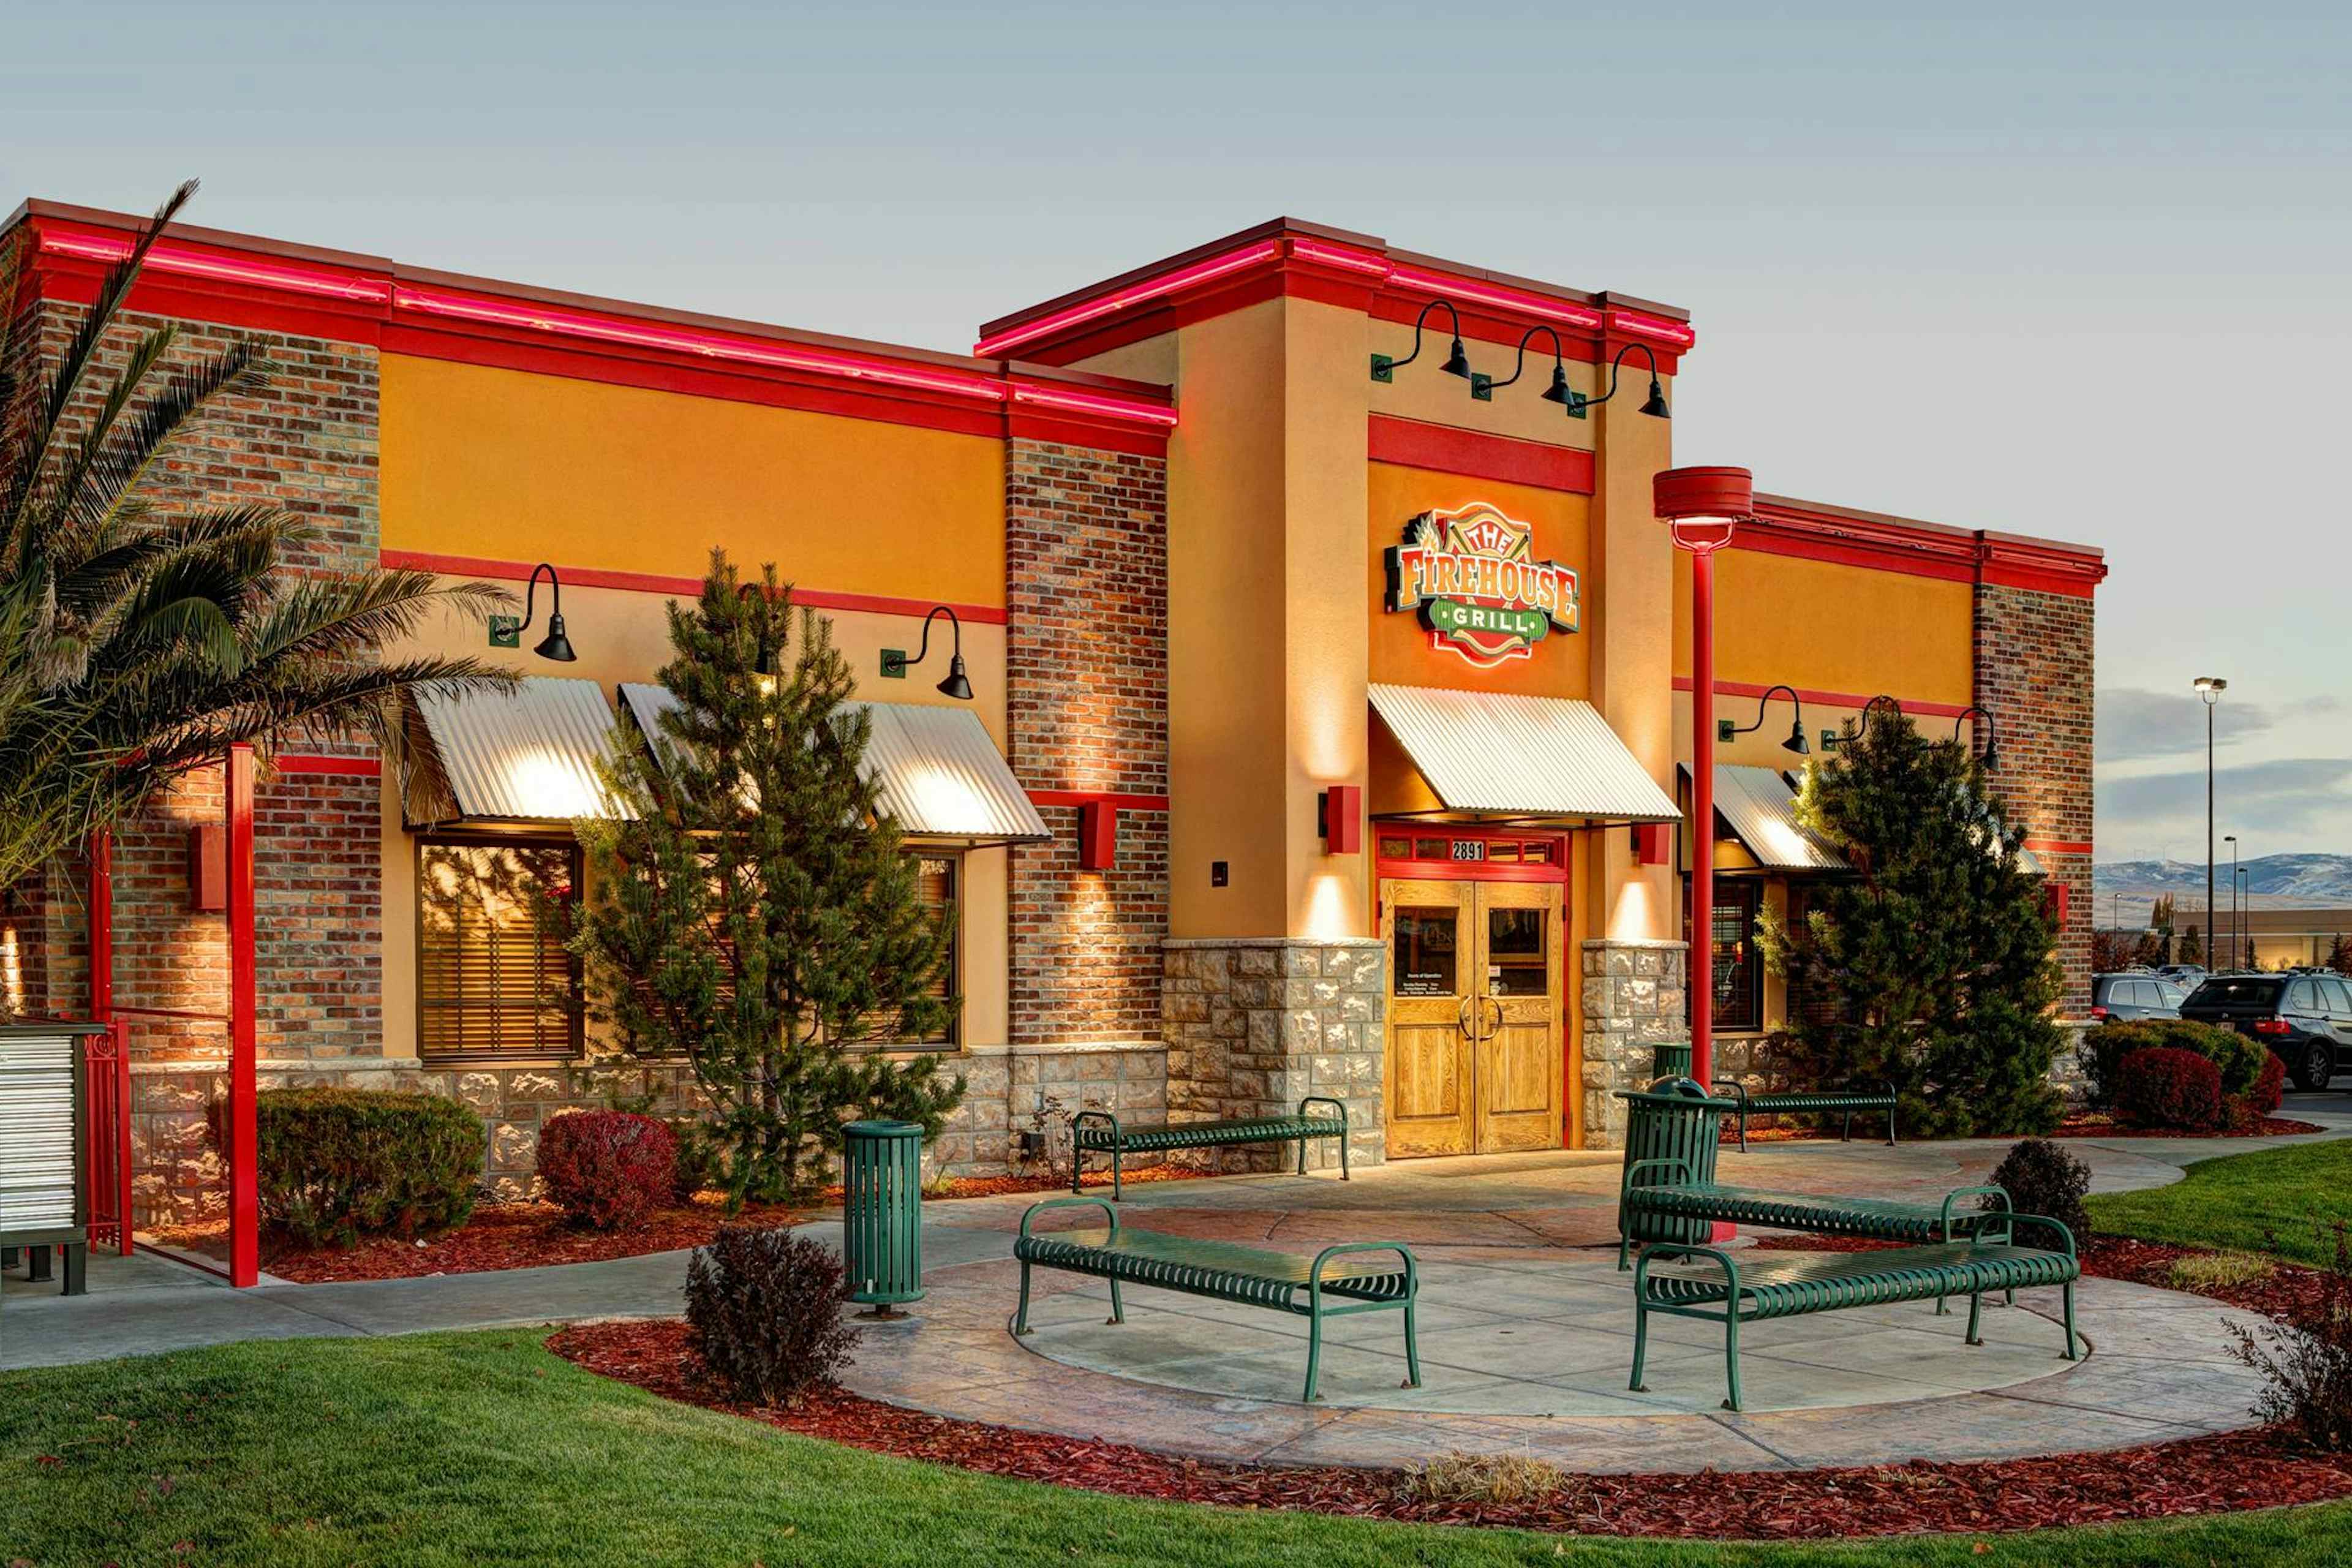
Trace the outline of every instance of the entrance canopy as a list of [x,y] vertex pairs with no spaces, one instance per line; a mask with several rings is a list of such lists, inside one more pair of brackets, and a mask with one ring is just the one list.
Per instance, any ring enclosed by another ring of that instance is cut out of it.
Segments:
[[[1045,842],[1053,837],[975,713],[960,707],[871,702],[843,703],[843,710],[862,710],[871,718],[871,731],[863,766],[878,789],[880,805],[910,838],[967,846]],[[624,705],[656,756],[667,756],[677,743],[661,729],[660,715],[677,705],[669,689],[656,684],[625,683],[620,689]]]
[[1522,820],[1537,817],[1624,823],[1678,822],[1683,814],[1591,704],[1579,700],[1376,684],[1368,688],[1372,707],[1448,814]]
[[1717,764],[1714,770],[1716,811],[1763,868],[1788,871],[1844,871],[1850,865],[1835,849],[1799,826],[1794,813],[1796,791],[1780,772],[1762,766]]
[[620,737],[598,682],[583,679],[525,677],[513,692],[482,691],[451,694],[423,689],[413,700],[423,731],[419,748],[425,765],[414,771],[404,795],[404,815],[413,826],[459,821],[550,822],[614,814],[600,781],[596,763],[614,755]]

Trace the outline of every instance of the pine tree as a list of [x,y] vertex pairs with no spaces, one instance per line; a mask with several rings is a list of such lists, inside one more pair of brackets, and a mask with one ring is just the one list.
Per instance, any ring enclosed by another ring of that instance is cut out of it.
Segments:
[[2352,940],[2348,940],[2346,933],[2339,931],[2335,936],[2324,962],[2326,967],[2339,974],[2352,975]]
[[2205,957],[2201,937],[2201,928],[2198,922],[2190,922],[2187,927],[2179,949],[2179,963],[2202,964]]
[[583,825],[592,892],[572,918],[572,944],[585,961],[595,1005],[634,1055],[688,1059],[713,1109],[714,1136],[726,1152],[730,1204],[805,1198],[821,1185],[849,1112],[919,1121],[933,1138],[965,1090],[964,1079],[944,1080],[929,1055],[900,1062],[856,1045],[937,1036],[961,1003],[932,993],[947,966],[953,910],[934,913],[920,901],[917,865],[861,767],[872,724],[862,710],[845,706],[855,682],[823,616],[793,610],[772,564],[752,585],[716,550],[698,603],[668,607],[674,658],[658,677],[678,702],[661,721],[656,748],[629,748],[607,771],[607,785],[626,814]]
[[2046,1131],[2056,1122],[2061,1100],[2045,1078],[2063,1036],[2049,1013],[2063,987],[2053,949],[2056,928],[2042,886],[2020,863],[2021,833],[1990,793],[1982,767],[1955,742],[1923,739],[1907,719],[1879,710],[1830,763],[1810,764],[1796,805],[1800,824],[1840,847],[1857,875],[1825,885],[1809,907],[1807,941],[1796,943],[1777,922],[1764,921],[1761,944],[1773,969],[1837,1005],[1792,1026],[1792,1067],[1819,1083],[1893,1082],[1901,1097],[1904,1123],[1932,1134],[2011,1136]]

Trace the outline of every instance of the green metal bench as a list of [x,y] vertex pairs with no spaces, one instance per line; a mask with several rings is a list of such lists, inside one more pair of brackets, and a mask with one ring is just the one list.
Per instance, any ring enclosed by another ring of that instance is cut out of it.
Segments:
[[[1669,1244],[1645,1249],[1635,1270],[1636,1329],[1630,1389],[1647,1393],[1643,1380],[1648,1316],[1654,1311],[1725,1324],[1729,1411],[1742,1409],[1738,1351],[1740,1323],[1826,1311],[1967,1294],[1970,1304],[1966,1342],[1980,1345],[1981,1298],[1984,1292],[2056,1285],[2063,1287],[2064,1360],[2077,1360],[2074,1288],[2080,1272],[2073,1238],[2062,1223],[2043,1216],[2002,1213],[2002,1224],[1973,1241],[1855,1253],[1735,1255],[1714,1247]],[[2020,1221],[2047,1226],[2063,1245],[2060,1251],[2014,1246],[2014,1227]],[[1711,1270],[1658,1270],[1656,1263],[1682,1258],[1714,1266]]]
[[[1109,1110],[1081,1110],[1072,1117],[1073,1161],[1072,1193],[1077,1194],[1086,1153],[1105,1152],[1111,1156],[1115,1201],[1122,1196],[1122,1161],[1127,1154],[1259,1142],[1297,1142],[1299,1173],[1305,1174],[1307,1144],[1309,1139],[1338,1138],[1342,1178],[1349,1181],[1346,1106],[1338,1100],[1318,1096],[1302,1097],[1296,1115],[1125,1127]],[[1317,1102],[1332,1107],[1337,1116],[1309,1115],[1307,1107]]]
[[[2011,1207],[2006,1193],[1996,1186],[1953,1189],[1935,1204],[1759,1189],[1717,1183],[1719,1118],[1733,1111],[1738,1101],[1710,1097],[1694,1079],[1683,1079],[1657,1082],[1647,1090],[1617,1092],[1631,1106],[1619,1205],[1620,1269],[1627,1268],[1632,1246],[1691,1245],[1709,1242],[1717,1224],[1744,1225],[1917,1244],[1965,1241],[1999,1220]],[[1959,1208],[1959,1200],[1973,1196],[1995,1201],[1979,1208]]]
[[[1097,1196],[1048,1199],[1033,1205],[1024,1216],[1013,1256],[1022,1263],[1020,1299],[1013,1332],[1027,1336],[1032,1268],[1054,1268],[1104,1279],[1109,1281],[1113,1324],[1124,1322],[1121,1283],[1149,1286],[1306,1317],[1310,1325],[1304,1400],[1317,1401],[1324,1321],[1328,1318],[1379,1310],[1402,1310],[1408,1371],[1403,1387],[1420,1387],[1415,1317],[1418,1283],[1417,1260],[1405,1245],[1385,1242],[1346,1243],[1325,1247],[1311,1259],[1223,1242],[1177,1237],[1121,1226],[1116,1208]],[[1108,1229],[1034,1234],[1033,1223],[1044,1210],[1074,1206],[1098,1206],[1108,1218]],[[1350,1255],[1392,1251],[1398,1263],[1339,1261]]]
[[1853,1117],[1856,1112],[1884,1110],[1887,1118],[1887,1144],[1893,1147],[1896,1142],[1895,1115],[1897,1097],[1891,1084],[1877,1089],[1801,1091],[1753,1095],[1737,1079],[1716,1079],[1715,1088],[1729,1087],[1733,1091],[1738,1146],[1742,1152],[1748,1152],[1747,1123],[1750,1115],[1816,1112],[1843,1112],[1842,1137],[1850,1142]]

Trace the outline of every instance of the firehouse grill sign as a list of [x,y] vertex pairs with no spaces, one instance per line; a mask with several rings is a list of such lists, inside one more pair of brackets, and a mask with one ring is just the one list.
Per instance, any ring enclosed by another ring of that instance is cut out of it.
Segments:
[[1572,633],[1579,629],[1580,594],[1578,574],[1556,562],[1534,559],[1531,527],[1482,502],[1454,510],[1431,510],[1407,523],[1402,543],[1385,550],[1388,611],[1416,611],[1434,647],[1448,647],[1479,668],[1532,657],[1534,646],[1553,630]]

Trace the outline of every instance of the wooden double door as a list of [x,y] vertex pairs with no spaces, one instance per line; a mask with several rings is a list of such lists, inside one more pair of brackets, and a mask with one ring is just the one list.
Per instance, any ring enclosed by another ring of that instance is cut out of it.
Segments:
[[1388,1154],[1396,1158],[1559,1148],[1563,1135],[1562,886],[1555,882],[1395,880],[1381,882],[1381,928],[1390,960],[1385,1083]]

